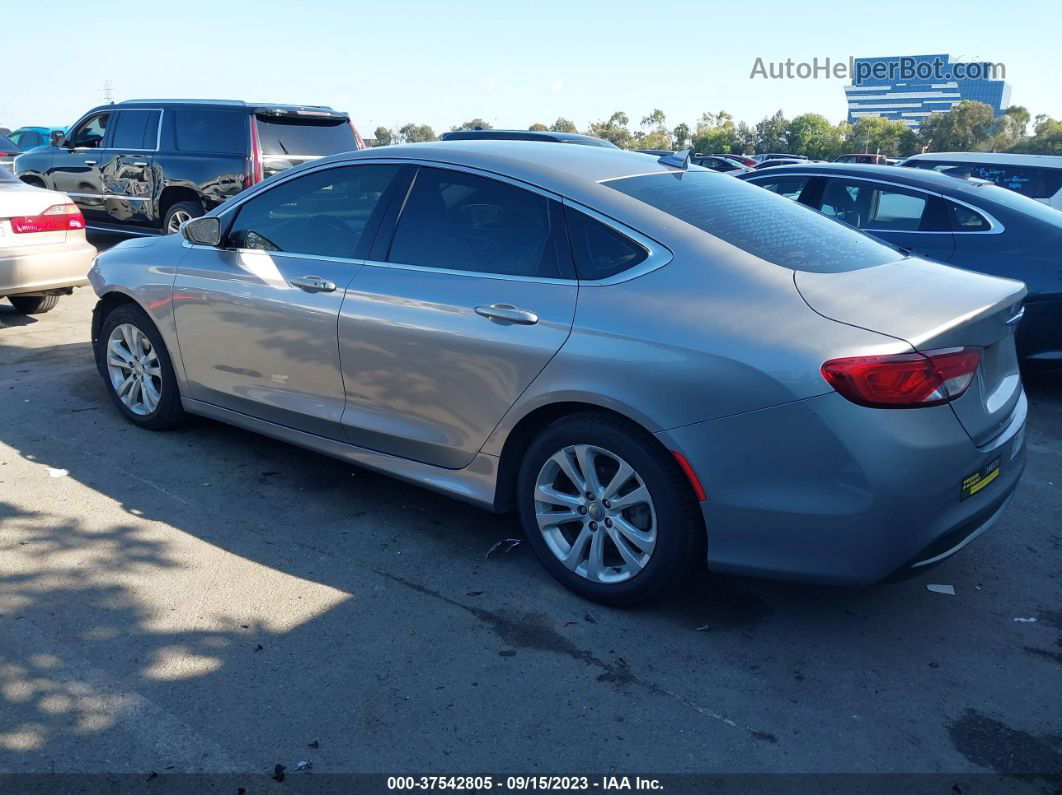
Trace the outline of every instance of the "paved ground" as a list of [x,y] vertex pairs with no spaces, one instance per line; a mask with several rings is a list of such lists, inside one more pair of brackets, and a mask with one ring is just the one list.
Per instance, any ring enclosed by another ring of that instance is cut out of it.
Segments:
[[[87,331],[93,295],[85,288],[44,317],[28,318],[0,311],[0,771],[263,771],[309,758],[317,772],[647,771],[1062,771],[1062,379],[1030,383],[1029,467],[1017,498],[1000,525],[959,556],[918,580],[861,590],[839,590],[703,575],[664,602],[636,611],[616,611],[582,602],[555,585],[524,546],[486,556],[496,541],[521,535],[515,522],[329,459],[209,421],[194,421],[179,431],[155,435],[131,427],[111,408],[91,362]],[[926,583],[952,584],[956,596],[927,592]]]

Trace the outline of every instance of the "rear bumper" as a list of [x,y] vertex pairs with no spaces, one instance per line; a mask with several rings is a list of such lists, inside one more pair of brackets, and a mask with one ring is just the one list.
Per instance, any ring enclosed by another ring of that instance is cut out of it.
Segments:
[[[856,406],[834,393],[761,411],[658,433],[664,444],[688,457],[708,494],[702,508],[707,527],[708,567],[719,571],[780,579],[847,585],[867,585],[951,555],[996,521],[1017,485],[1025,465],[1024,426],[1028,403],[1023,393],[1004,430],[985,446],[975,446],[947,406],[913,410],[877,410]],[[962,480],[999,457],[1000,474],[983,490],[960,500]]]
[[23,250],[7,249],[0,253],[0,296],[15,294],[34,293],[63,288],[88,285],[87,275],[96,252],[96,248],[83,239],[56,246],[27,247]]

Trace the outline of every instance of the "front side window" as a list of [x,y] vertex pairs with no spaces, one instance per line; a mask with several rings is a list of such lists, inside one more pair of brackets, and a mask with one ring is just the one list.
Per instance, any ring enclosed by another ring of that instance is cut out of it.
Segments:
[[779,176],[772,178],[750,180],[754,184],[791,200],[797,200],[811,178],[806,176]]
[[706,172],[686,171],[610,180],[603,184],[681,220],[757,257],[783,267],[810,272],[841,272],[892,262],[901,258],[897,251],[856,230],[847,227],[798,202],[789,201],[741,180]]
[[249,134],[247,130],[247,114],[242,112],[221,110],[174,110],[174,131],[176,147],[178,151],[239,155],[247,154],[249,146]]
[[289,180],[251,199],[241,206],[228,236],[231,247],[342,258],[355,258],[367,255],[367,241],[363,234],[399,166],[386,164],[367,164],[327,169]]
[[457,171],[423,167],[417,173],[398,223],[388,257],[390,262],[453,270],[543,278],[566,278],[570,276],[554,220],[556,214],[547,198],[531,191],[497,180]]
[[821,211],[825,214],[860,228],[884,231],[919,231],[922,227],[923,216],[927,206],[927,198],[924,194],[895,188],[887,188],[861,181],[850,182],[838,179],[829,179],[823,192]]
[[72,144],[74,148],[99,148],[102,144],[110,116],[109,112],[94,115],[80,125],[73,135]]

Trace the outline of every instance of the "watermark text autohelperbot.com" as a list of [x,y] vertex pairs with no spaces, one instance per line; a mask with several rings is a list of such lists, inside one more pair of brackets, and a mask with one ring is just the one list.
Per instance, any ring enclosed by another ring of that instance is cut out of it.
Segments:
[[843,59],[820,58],[816,56],[809,61],[796,61],[791,58],[781,61],[770,61],[757,56],[748,78],[777,80],[786,79],[833,79],[853,81],[858,84],[868,79],[910,81],[947,81],[967,79],[980,79],[1003,80],[1007,77],[1005,64],[980,61],[952,61],[939,58],[920,60],[913,57],[900,57],[893,59],[862,60],[857,63],[854,57]]

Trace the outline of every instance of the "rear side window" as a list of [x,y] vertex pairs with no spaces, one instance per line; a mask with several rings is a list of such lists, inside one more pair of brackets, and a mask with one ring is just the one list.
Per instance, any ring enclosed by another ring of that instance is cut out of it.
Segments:
[[982,216],[970,208],[948,201],[947,204],[952,230],[956,232],[972,232],[987,231],[991,228],[989,222]]
[[804,176],[786,176],[780,175],[770,179],[762,179],[750,180],[754,184],[789,199],[797,200],[811,178]]
[[229,244],[234,247],[342,258],[364,256],[370,242],[363,240],[363,233],[399,166],[386,164],[368,164],[322,170],[283,183],[249,200],[241,207],[229,233]]
[[388,257],[390,262],[470,272],[544,278],[571,278],[570,264],[564,256],[565,245],[556,220],[557,212],[546,197],[508,183],[459,171],[422,167],[418,171],[398,223]]
[[259,115],[256,119],[258,135],[263,155],[320,156],[357,149],[353,131],[346,119],[312,120],[297,118],[268,118]]
[[839,272],[878,265],[901,258],[895,250],[858,231],[838,223],[812,209],[726,175],[687,171],[617,179],[603,183],[762,259],[784,267],[811,272]]
[[246,125],[247,114],[235,111],[207,110],[189,110],[174,110],[174,132],[177,151],[240,155],[245,155],[249,147],[249,138]]
[[566,207],[565,212],[569,238],[578,276],[583,280],[594,280],[603,279],[634,267],[646,259],[649,254],[643,248],[613,229],[572,208]]
[[160,114],[159,110],[124,110],[119,112],[113,126],[111,148],[122,149],[155,150],[157,142],[158,125]]

